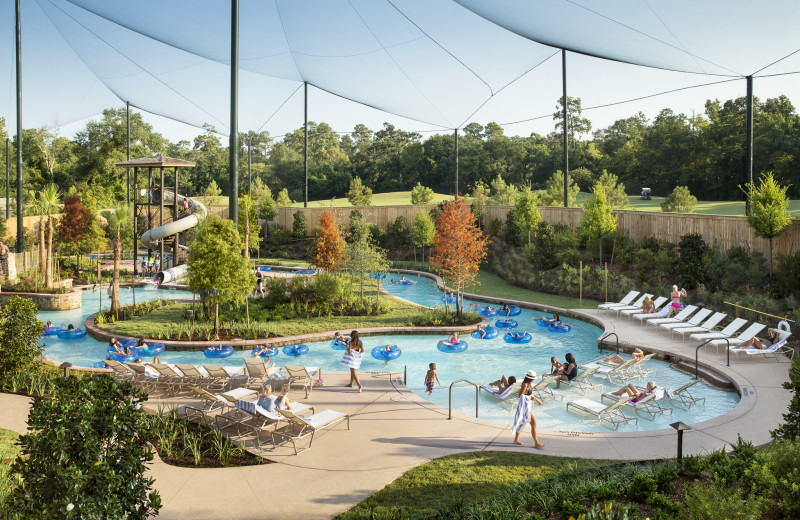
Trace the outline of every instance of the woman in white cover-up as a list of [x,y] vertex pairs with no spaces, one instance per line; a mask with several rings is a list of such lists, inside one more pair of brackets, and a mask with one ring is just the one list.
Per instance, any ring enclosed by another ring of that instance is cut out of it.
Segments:
[[526,424],[530,423],[535,448],[543,448],[545,445],[538,442],[536,430],[536,421],[532,409],[532,400],[542,406],[542,402],[537,398],[532,395],[532,384],[536,377],[536,372],[530,369],[526,374],[519,393],[519,400],[512,426],[512,430],[515,434],[514,443],[520,445],[524,444],[519,440],[520,434]]
[[346,386],[352,387],[354,382],[358,387],[359,394],[363,388],[357,376],[356,371],[361,365],[364,348],[357,331],[353,330],[350,336],[350,341],[347,345],[347,348],[343,357],[340,363],[343,366],[349,367],[350,371],[350,383]]

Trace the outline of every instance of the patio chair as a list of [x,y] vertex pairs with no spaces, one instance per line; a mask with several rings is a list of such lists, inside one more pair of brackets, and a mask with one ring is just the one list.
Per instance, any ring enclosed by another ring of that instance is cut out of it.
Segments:
[[229,387],[232,381],[231,376],[225,368],[220,365],[207,365],[203,365],[203,369],[208,373],[209,377],[213,379],[215,383],[221,385],[222,389]]
[[492,396],[498,399],[503,403],[512,404],[517,401],[519,390],[520,392],[522,381],[518,381],[513,384],[508,386],[501,393],[500,388],[490,385],[481,385],[481,388]]
[[635,319],[643,323],[645,321],[652,319],[661,318],[665,318],[669,312],[669,305],[666,305],[659,310],[651,313],[639,313],[631,315],[631,321]]
[[108,368],[112,369],[113,375],[117,380],[124,381],[128,381],[133,382],[135,374],[119,361],[109,360],[105,360],[104,362]]
[[651,319],[647,320],[647,325],[659,325],[669,323],[680,323],[685,321],[698,307],[693,305],[689,305],[677,313],[674,317],[670,318],[659,318]]
[[598,362],[596,363],[588,363],[582,366],[587,369],[594,368],[593,377],[602,377],[607,379],[611,382],[616,382],[623,383],[633,378],[639,378],[638,374],[633,375],[629,373],[629,369],[634,366],[639,360],[632,358],[621,364],[605,363]]
[[160,386],[158,372],[149,366],[141,363],[127,362],[124,365],[135,374],[133,381],[134,384],[143,390],[148,392],[156,389]]
[[[659,402],[667,397],[666,393],[666,389],[662,387],[658,387],[651,393],[640,399],[635,402],[631,399],[624,404],[632,409],[638,414],[643,413],[649,415],[651,420],[655,419],[656,415],[662,414],[668,412],[672,414],[674,409],[667,407],[663,407]],[[624,398],[610,392],[602,394],[601,399],[601,403],[605,398],[615,402]],[[637,391],[643,394],[646,390],[642,388],[636,387]]]
[[[662,296],[657,298],[653,302],[653,312],[649,314],[655,313],[661,309],[664,304],[668,301],[668,298]],[[619,311],[618,313],[627,316],[631,320],[634,315],[642,313],[642,306],[634,309],[628,309]]]
[[[291,441],[296,455],[310,449],[313,443],[315,433],[326,428],[331,428],[340,422],[347,421],[347,429],[350,430],[350,415],[340,412],[332,410],[326,410],[312,415],[306,418],[300,416],[290,411],[278,409],[278,412],[286,418],[289,423],[285,428],[271,432],[273,445],[277,447],[276,437]],[[310,441],[306,448],[298,450],[297,442],[302,439],[310,436]]]
[[700,309],[696,314],[689,319],[684,322],[676,322],[658,323],[659,327],[665,330],[671,331],[673,329],[688,326],[694,326],[698,325],[710,315],[713,311],[710,309]]
[[598,305],[598,314],[601,309],[607,309],[610,307],[617,305],[628,305],[634,300],[636,296],[641,293],[638,291],[630,291],[627,295],[618,302],[606,302],[602,304]]
[[717,332],[714,331],[705,333],[690,334],[690,338],[695,340],[704,341],[708,339],[718,339],[727,338],[732,336],[747,323],[747,320],[740,318],[736,318],[722,330]]
[[611,306],[606,308],[607,313],[610,313],[612,311],[619,315],[619,312],[623,310],[640,309],[642,308],[644,300],[648,297],[652,298],[653,294],[645,293],[646,294],[641,294],[639,298],[634,302],[628,305],[619,304]]
[[191,364],[175,364],[175,367],[183,374],[185,383],[192,384],[203,387],[207,387],[214,382],[214,379],[206,376],[199,371],[198,368]]
[[[276,429],[279,423],[286,419],[276,410],[269,410],[259,406],[257,402],[240,399],[235,404],[235,414],[228,413],[216,415],[215,420],[217,428],[221,431],[236,426],[236,433],[231,436],[243,437],[243,431],[252,435],[261,452],[263,450],[259,434],[271,428]],[[294,413],[301,413],[309,411],[313,414],[314,407],[299,403],[292,403]]]
[[608,422],[614,425],[615,431],[620,424],[632,421],[638,424],[638,419],[634,417],[626,417],[620,408],[632,399],[629,395],[608,405],[589,399],[584,398],[568,402],[566,408],[568,412],[571,407],[585,413],[592,415],[599,420],[601,424],[604,422]]
[[313,387],[314,376],[317,375],[321,376],[319,367],[308,367],[300,365],[285,365],[285,367],[288,379],[286,386],[289,390],[293,387],[298,386],[305,391],[305,397],[308,398],[312,391]]
[[600,367],[599,365],[593,366],[583,365],[584,370],[577,375],[576,377],[569,381],[560,380],[560,384],[566,384],[571,388],[577,390],[583,394],[585,394],[587,390],[591,389],[593,390],[598,388],[602,391],[602,384],[596,385],[590,378]]
[[542,379],[532,387],[532,395],[536,396],[539,400],[543,401],[548,398],[558,398],[559,400],[563,400],[563,394],[555,394],[550,387],[555,382],[559,379],[559,376],[551,375],[543,375]]
[[690,326],[686,323],[677,325],[674,328],[670,329],[670,335],[672,338],[672,334],[677,333],[685,340],[687,334],[712,332],[714,328],[718,326],[727,315],[726,313],[716,312],[714,314],[699,326]]
[[183,374],[180,374],[167,364],[152,364],[152,368],[156,370],[159,374],[159,379],[158,377],[159,384],[163,385],[167,388],[167,392],[172,391],[173,395],[179,392],[187,382]]
[[730,345],[731,347],[745,343],[752,339],[764,329],[766,328],[766,325],[754,322],[738,336],[725,339],[719,339],[711,340],[710,344],[717,349],[721,346],[725,347]]
[[706,398],[702,397],[698,398],[691,394],[690,390],[695,384],[699,383],[699,379],[695,379],[674,390],[668,389],[666,391],[668,399],[674,404],[679,403],[689,409],[694,404],[700,402],[704,402]]
[[246,373],[248,378],[244,385],[250,387],[255,385],[260,388],[269,383],[273,376],[279,373],[279,369],[273,366],[268,366],[262,358],[258,357],[251,357],[244,359]]
[[776,358],[778,353],[785,351],[789,354],[790,359],[793,359],[794,355],[794,349],[786,347],[788,339],[791,336],[791,332],[787,331],[779,331],[780,338],[775,343],[764,349],[760,349],[755,347],[743,348],[731,347],[730,350],[737,355],[745,353],[749,356],[762,354],[766,357],[767,355],[774,354]]
[[631,365],[628,369],[630,373],[638,374],[641,379],[653,374],[657,374],[658,370],[656,369],[646,368],[645,363],[655,357],[657,353],[650,353],[641,358],[635,363]]

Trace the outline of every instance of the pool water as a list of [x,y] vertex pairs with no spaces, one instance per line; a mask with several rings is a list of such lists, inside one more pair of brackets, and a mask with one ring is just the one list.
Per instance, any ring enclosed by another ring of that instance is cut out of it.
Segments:
[[[503,339],[503,328],[497,338],[490,340],[462,337],[469,345],[464,353],[442,353],[437,348],[438,340],[447,338],[427,335],[388,335],[362,338],[366,350],[360,371],[402,371],[407,368],[407,387],[420,396],[442,407],[448,407],[448,387],[452,381],[466,379],[481,384],[499,379],[503,375],[521,377],[531,368],[540,374],[550,371],[550,359],[553,355],[563,362],[566,353],[571,352],[580,365],[601,357],[595,341],[603,331],[594,325],[567,318],[563,320],[572,327],[569,333],[550,332],[547,327],[539,327],[534,319],[542,316],[542,312],[522,309],[521,315],[513,317],[520,325],[511,332],[530,332],[534,338],[528,344],[508,344]],[[695,404],[689,411],[673,406],[673,413],[656,416],[655,420],[640,416],[638,424],[622,424],[618,431],[638,431],[664,428],[676,421],[693,424],[727,413],[739,402],[737,394],[716,389],[701,381],[691,389],[694,396],[706,397],[705,403]],[[539,428],[573,431],[609,431],[594,419],[564,410],[567,401],[584,397],[600,401],[601,391],[590,391],[585,395],[566,387],[554,391],[563,395],[563,400],[546,399],[543,406],[535,406],[534,410]],[[45,354],[50,358],[88,367],[105,357],[106,344],[87,337],[81,340],[65,341],[47,338]],[[347,370],[339,365],[343,352],[331,349],[329,341],[309,343],[309,353],[300,357],[288,357],[281,352],[274,358],[277,365],[298,364],[321,367],[323,372]],[[417,283],[413,285],[384,284],[386,290],[396,296],[418,304],[430,306],[439,305],[442,294],[431,280],[425,277],[406,276]],[[214,363],[239,368],[243,366],[243,358],[250,355],[250,350],[236,352],[224,360],[209,360],[200,352],[167,351],[159,356],[166,363]],[[87,290],[84,294],[83,310],[66,312],[39,312],[40,319],[50,319],[57,326],[71,321],[76,324],[98,309],[97,294]],[[479,394],[479,418],[510,423],[513,417],[513,407],[498,400],[481,390]],[[651,360],[646,365],[658,371],[648,378],[665,388],[676,388],[690,381],[691,377],[670,368],[669,363]],[[475,416],[475,391],[473,386],[453,387],[453,410],[466,416]],[[400,358],[390,361],[375,360],[369,353],[374,346],[397,345],[402,351]],[[182,291],[136,291],[137,302],[157,298],[188,298],[192,294]],[[442,388],[437,385],[432,395],[425,393],[424,377],[430,363],[435,363]],[[597,379],[604,384],[604,391],[617,390],[620,385]],[[121,295],[126,303],[131,299],[131,292],[123,290]],[[647,381],[634,382],[642,387]],[[625,410],[626,415],[634,415],[633,411]],[[481,302],[464,301],[465,305]],[[108,305],[104,294],[104,309]],[[667,400],[661,406],[671,406]]]

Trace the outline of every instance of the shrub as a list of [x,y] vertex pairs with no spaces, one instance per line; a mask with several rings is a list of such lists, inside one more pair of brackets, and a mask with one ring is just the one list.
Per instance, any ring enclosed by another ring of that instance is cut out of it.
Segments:
[[347,193],[347,197],[352,206],[367,206],[371,205],[372,193],[373,195],[372,189],[363,185],[362,180],[358,177],[356,177],[351,180],[349,189]]
[[728,520],[732,518],[743,520],[757,520],[761,518],[761,500],[756,497],[745,497],[739,489],[716,483],[707,486],[701,485],[687,486],[685,501],[678,516],[682,520],[693,520],[701,518],[705,520]]
[[487,231],[490,236],[499,236],[502,230],[503,226],[502,222],[497,218],[493,218],[489,223]]
[[433,201],[434,195],[434,191],[430,188],[423,186],[418,182],[417,182],[416,186],[412,188],[411,193],[411,203],[414,205],[428,204]]
[[565,264],[572,267],[579,267],[580,263],[582,260],[582,256],[577,249],[563,249],[558,252],[555,256],[556,260],[559,264]]
[[28,419],[28,425],[32,433],[20,437],[22,452],[11,469],[20,475],[22,483],[11,495],[11,508],[23,518],[82,518],[93,519],[116,518],[143,519],[156,514],[161,506],[159,493],[152,489],[154,479],[145,476],[146,463],[153,460],[153,449],[148,443],[148,429],[141,403],[147,400],[147,395],[125,382],[119,383],[108,375],[94,378],[62,378],[54,381],[52,398],[35,397]]
[[775,295],[779,297],[800,293],[800,251],[792,255],[778,255],[778,266],[775,272]]
[[759,450],[755,455],[755,459],[745,473],[744,483],[748,485],[751,492],[767,499],[769,504],[784,518],[797,518],[800,511],[800,443],[796,440],[779,439],[778,441]]
[[328,272],[324,272],[314,277],[310,284],[310,288],[316,300],[323,303],[331,303],[336,300],[342,298],[345,293],[347,283],[343,277]]
[[629,490],[629,494],[635,501],[645,502],[649,499],[651,495],[655,494],[658,488],[656,480],[649,474],[642,472],[637,472],[633,477]]
[[672,193],[667,196],[661,204],[662,211],[665,212],[688,213],[692,213],[697,203],[697,198],[692,195],[687,187],[683,186],[676,186]]
[[279,224],[276,223],[269,226],[268,230],[270,235],[271,241],[276,244],[281,245],[286,243],[290,241],[292,237],[292,233]]
[[691,233],[682,236],[679,245],[679,251],[680,251],[678,272],[681,277],[681,286],[692,289],[705,282],[705,257],[708,247],[701,234]]
[[304,238],[308,235],[308,230],[305,213],[302,211],[296,211],[293,216],[292,235],[296,238]]
[[554,229],[553,225],[546,221],[540,221],[536,226],[533,240],[530,247],[526,247],[525,251],[532,264],[541,270],[548,270],[556,267],[559,263],[556,258],[556,251]]
[[381,227],[376,224],[369,224],[369,230],[370,234],[375,242],[379,244],[383,244],[386,237],[386,233]]
[[397,219],[389,223],[388,227],[388,231],[398,236],[399,237],[403,237],[408,234],[409,230],[406,218],[402,215],[397,217]]
[[516,209],[512,207],[507,213],[505,225],[503,229],[503,240],[508,244],[514,246],[520,246],[522,243],[522,231],[517,224]]
[[789,409],[787,413],[783,415],[784,423],[770,433],[773,438],[778,439],[783,438],[793,440],[800,437],[800,356],[796,356],[792,362],[789,373],[789,381],[783,383],[782,387],[793,392],[792,399],[789,405]]
[[44,345],[39,343],[45,324],[37,318],[37,309],[32,300],[13,295],[5,306],[0,307],[0,354],[0,373],[10,373],[22,370],[30,366],[38,355],[42,353]]

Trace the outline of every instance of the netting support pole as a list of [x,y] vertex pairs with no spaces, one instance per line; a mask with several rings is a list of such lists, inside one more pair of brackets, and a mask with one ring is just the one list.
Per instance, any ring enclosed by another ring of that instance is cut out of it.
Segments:
[[[753,87],[753,76],[747,76],[746,81],[746,88],[747,92],[746,101],[746,127],[745,160],[744,183],[752,188],[753,178]],[[750,188],[746,195],[746,204],[745,211],[748,216],[750,212]]]
[[304,168],[305,184],[304,207],[308,207],[308,83],[304,81]]
[[22,106],[21,59],[21,27],[20,0],[15,0],[15,14],[16,78],[16,120],[17,142],[16,150],[17,166],[16,178],[17,184],[16,189],[17,227],[16,253],[24,252],[23,201],[23,179],[22,156]]
[[138,258],[138,223],[137,200],[138,178],[138,167],[134,167],[133,199],[133,275],[134,283],[138,270],[137,260]]
[[252,197],[252,186],[251,163],[251,143],[249,138],[247,142],[248,158],[248,192]]
[[[126,101],[126,113],[127,135],[127,161],[130,161],[130,103]],[[130,167],[126,168],[127,176],[126,180],[127,190],[127,204],[129,208],[131,204],[131,186],[130,171]]]
[[459,192],[459,158],[458,135],[458,131],[457,127],[454,131],[454,143],[455,157],[455,195],[458,196]]
[[239,45],[238,37],[239,25],[239,0],[231,0],[231,61],[230,124],[229,163],[229,218],[234,221],[234,226],[238,228],[238,159],[239,147],[238,124],[238,79]]
[[568,195],[569,185],[568,141],[568,108],[567,85],[566,50],[562,48],[562,77],[563,93],[562,97],[563,111],[563,152],[564,168],[563,172],[564,184],[564,207],[569,207]]
[[[159,226],[164,226],[164,213],[165,209],[164,202],[165,183],[164,172],[164,166],[160,167],[159,208]],[[159,241],[159,269],[155,271],[157,272],[166,268],[165,255],[165,237]]]
[[6,176],[5,180],[6,188],[6,213],[5,218],[8,219],[10,215],[10,154],[10,140],[7,136],[5,141],[6,147]]

